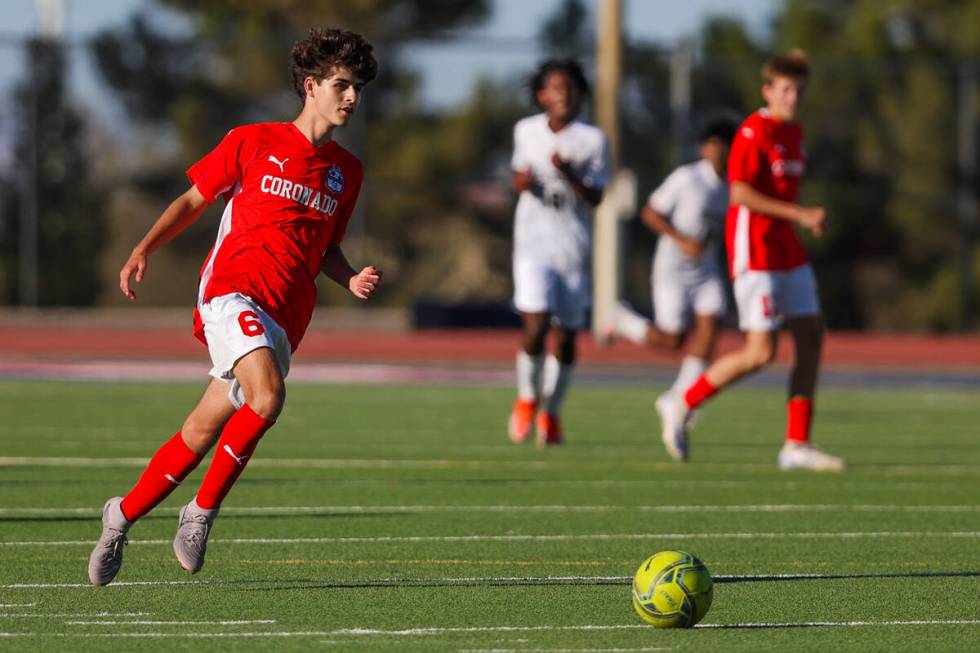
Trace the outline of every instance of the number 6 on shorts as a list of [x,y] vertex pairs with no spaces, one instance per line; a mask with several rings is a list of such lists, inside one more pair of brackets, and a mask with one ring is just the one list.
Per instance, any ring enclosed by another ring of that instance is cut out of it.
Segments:
[[253,311],[242,311],[238,317],[238,322],[242,330],[243,334],[250,337],[262,335],[265,331],[264,327],[259,319],[258,315]]

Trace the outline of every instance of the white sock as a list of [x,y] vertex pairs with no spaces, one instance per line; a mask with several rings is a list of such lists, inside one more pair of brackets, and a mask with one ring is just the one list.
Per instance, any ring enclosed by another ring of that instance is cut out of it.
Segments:
[[642,345],[646,343],[647,334],[650,324],[645,318],[623,304],[620,304],[615,308],[613,321],[614,329],[616,334],[629,340],[634,343]]
[[557,416],[571,381],[573,365],[560,363],[555,356],[549,355],[545,361],[544,370],[544,380],[542,392],[545,402],[544,411]]
[[691,355],[687,355],[683,359],[675,382],[671,389],[671,393],[678,396],[683,396],[684,394],[705,371],[708,363],[706,359]]
[[521,349],[517,354],[516,361],[518,398],[525,401],[537,401],[541,394],[542,371],[544,366],[545,355],[542,353],[535,356],[531,356]]

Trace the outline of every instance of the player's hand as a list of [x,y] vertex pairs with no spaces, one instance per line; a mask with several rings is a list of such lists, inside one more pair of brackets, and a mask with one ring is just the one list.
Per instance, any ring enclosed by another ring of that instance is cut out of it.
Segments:
[[694,239],[683,237],[676,237],[676,242],[683,253],[688,257],[692,259],[698,259],[704,254],[704,247],[702,243]]
[[134,249],[129,258],[122,268],[119,275],[120,281],[120,288],[122,292],[128,299],[132,300],[136,299],[136,295],[130,286],[131,277],[135,274],[135,283],[141,283],[148,267],[146,254],[140,250]]
[[530,170],[524,170],[522,171],[514,171],[512,177],[512,182],[516,192],[533,191],[535,184],[535,180]]
[[824,226],[827,218],[826,211],[823,207],[800,207],[797,222],[802,226],[810,230],[817,237],[823,236]]
[[349,288],[353,295],[360,299],[366,299],[371,296],[379,284],[382,277],[382,272],[373,266],[367,266],[349,280]]
[[559,154],[556,151],[552,156],[551,161],[554,166],[562,173],[567,176],[572,172],[572,168],[571,163],[561,158]]

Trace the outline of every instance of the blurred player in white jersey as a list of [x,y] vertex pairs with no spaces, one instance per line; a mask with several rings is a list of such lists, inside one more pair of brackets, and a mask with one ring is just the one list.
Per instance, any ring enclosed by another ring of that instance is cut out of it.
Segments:
[[673,387],[657,399],[656,406],[661,415],[674,393],[682,394],[703,373],[712,357],[719,320],[726,310],[725,292],[720,269],[719,246],[728,200],[725,172],[729,148],[737,126],[731,120],[716,118],[703,125],[698,137],[700,160],[676,168],[650,196],[641,216],[645,226],[660,236],[653,259],[651,280],[655,320],[653,324],[624,304],[617,305],[605,335],[623,337],[636,343],[656,348],[675,350],[680,349],[690,331],[691,340]]
[[[577,331],[584,326],[591,299],[590,267],[591,251],[591,210],[599,203],[607,180],[607,143],[600,129],[577,119],[582,100],[589,94],[588,84],[579,65],[571,60],[551,60],[540,65],[531,81],[532,99],[544,112],[519,120],[514,129],[514,151],[511,164],[513,189],[520,194],[515,215],[513,266],[515,290],[514,303],[524,322],[523,337],[516,361],[518,394],[509,422],[509,437],[516,443],[527,441],[536,427],[538,446],[556,445],[563,441],[558,413],[570,381],[576,353],[575,340]],[[545,339],[552,329],[555,334],[552,354],[545,355]]]

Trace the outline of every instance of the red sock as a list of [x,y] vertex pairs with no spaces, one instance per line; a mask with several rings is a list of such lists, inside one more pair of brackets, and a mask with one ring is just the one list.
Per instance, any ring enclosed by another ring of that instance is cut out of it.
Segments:
[[275,423],[260,417],[245,403],[227,422],[219,439],[214,457],[196,497],[197,506],[207,510],[219,508],[222,501],[244,469],[262,436]]
[[706,375],[702,374],[689,388],[684,395],[684,399],[689,409],[693,409],[709,398],[717,392],[717,388],[707,379]]
[[134,521],[146,514],[170,494],[179,484],[199,463],[203,457],[190,450],[184,442],[179,431],[155,453],[137,483],[121,502],[121,509],[127,520]]
[[813,409],[812,399],[804,397],[791,397],[787,404],[787,419],[786,440],[803,443],[809,440]]

